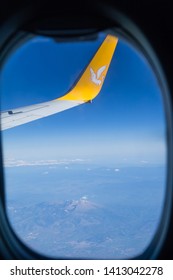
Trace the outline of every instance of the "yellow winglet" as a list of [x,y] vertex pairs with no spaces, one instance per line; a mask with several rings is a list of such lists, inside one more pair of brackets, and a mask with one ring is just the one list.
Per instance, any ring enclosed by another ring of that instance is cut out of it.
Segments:
[[102,87],[105,78],[116,47],[118,41],[117,37],[111,35],[107,35],[105,39],[99,48],[83,74],[72,90],[62,97],[58,98],[58,100],[68,100],[83,101],[85,102],[93,100],[99,93]]

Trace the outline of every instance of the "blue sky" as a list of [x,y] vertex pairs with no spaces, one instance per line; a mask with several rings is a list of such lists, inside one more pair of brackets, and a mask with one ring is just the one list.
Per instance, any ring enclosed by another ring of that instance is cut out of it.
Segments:
[[[94,162],[124,165],[137,164],[164,164],[166,152],[165,135],[165,118],[163,109],[162,98],[158,83],[149,65],[144,57],[125,41],[119,40],[116,50],[101,92],[91,104],[85,104],[46,118],[29,123],[3,132],[5,158],[33,160],[43,159],[80,158],[88,159]],[[10,109],[51,100],[65,94],[73,84],[95,53],[105,37],[105,33],[100,33],[96,41],[91,41],[67,43],[58,43],[50,39],[42,37],[35,37],[22,46],[9,58],[2,71],[1,80],[2,110]]]

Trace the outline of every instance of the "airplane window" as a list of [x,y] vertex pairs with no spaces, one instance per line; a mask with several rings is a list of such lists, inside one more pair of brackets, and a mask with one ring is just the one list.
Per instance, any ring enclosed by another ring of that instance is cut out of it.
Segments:
[[20,46],[8,57],[1,73],[1,122],[6,202],[6,209],[9,221],[15,233],[30,248],[49,257],[62,258],[121,259],[133,258],[143,253],[156,233],[162,213],[166,186],[166,124],[162,93],[156,76],[149,63],[142,53],[126,40],[101,31],[96,38],[82,41],[62,41],[40,36],[33,37]]

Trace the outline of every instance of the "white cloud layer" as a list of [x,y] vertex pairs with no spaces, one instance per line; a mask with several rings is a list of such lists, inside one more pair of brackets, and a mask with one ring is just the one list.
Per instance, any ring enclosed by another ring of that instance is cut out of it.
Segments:
[[74,159],[68,159],[56,160],[52,159],[48,160],[40,160],[30,161],[19,159],[5,159],[4,162],[4,167],[13,167],[30,166],[51,166],[62,165],[66,165],[76,163],[82,163],[86,161],[86,160],[78,158]]

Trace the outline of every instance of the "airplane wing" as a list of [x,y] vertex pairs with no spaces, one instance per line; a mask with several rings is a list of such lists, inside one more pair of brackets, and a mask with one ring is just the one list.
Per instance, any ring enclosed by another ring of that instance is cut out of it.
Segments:
[[[33,121],[71,108],[93,100],[97,96],[101,90],[103,84],[111,61],[118,41],[117,37],[111,35],[107,35],[105,39],[88,65],[82,75],[79,79],[75,85],[68,93],[61,97],[50,101],[28,106],[22,107],[15,109],[11,109],[0,113],[1,123],[1,130],[5,130],[11,128]],[[100,75],[95,75],[100,71]]]
[[72,101],[55,100],[47,102],[46,102],[34,105],[28,106],[23,107],[7,111],[1,113],[1,130],[5,130],[11,128],[42,118],[71,108],[79,105],[85,103],[82,101]]

